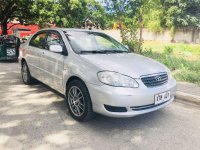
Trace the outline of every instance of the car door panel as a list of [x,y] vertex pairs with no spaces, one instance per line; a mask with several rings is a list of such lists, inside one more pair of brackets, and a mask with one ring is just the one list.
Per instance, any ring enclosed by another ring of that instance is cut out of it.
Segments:
[[27,52],[26,56],[28,57],[26,58],[30,71],[31,75],[37,79],[40,80],[42,80],[42,77],[40,65],[40,59],[42,55],[42,52],[45,47],[44,48],[45,43],[44,45],[46,38],[46,33],[47,32],[44,31],[40,32],[33,36],[31,40],[30,41]]
[[48,51],[44,51],[41,58],[40,57],[41,61],[41,69],[43,76],[43,82],[54,88],[59,91],[62,90],[63,86],[63,82],[62,84],[63,78],[63,64],[64,56],[60,54],[55,53]]
[[[47,50],[43,50],[42,53],[42,57],[40,57],[40,64],[43,76],[43,82],[47,84],[55,89],[59,91],[62,91],[63,89],[63,76],[64,60],[66,56],[62,55],[61,53],[57,53],[49,51],[49,49]],[[48,35],[49,37],[51,34],[50,32],[47,36],[47,45],[49,48],[49,45],[54,44],[61,44],[54,38],[58,38],[57,34],[53,37],[48,39]],[[54,39],[54,41],[51,40]]]
[[40,64],[40,58],[42,54],[41,49],[35,47],[29,46],[28,49],[30,50],[26,51],[29,53],[25,56],[27,56],[27,60],[26,58],[29,68],[30,71],[32,76],[40,80],[41,76],[39,64]]

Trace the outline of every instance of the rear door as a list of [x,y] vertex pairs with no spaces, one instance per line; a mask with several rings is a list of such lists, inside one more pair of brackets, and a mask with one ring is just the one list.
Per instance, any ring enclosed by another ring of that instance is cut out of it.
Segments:
[[46,42],[46,35],[47,35],[45,31],[42,31],[38,33],[33,36],[30,41],[28,47],[27,45],[26,54],[26,60],[27,62],[32,76],[40,80],[42,80],[41,70],[40,63],[40,58],[42,55],[43,50],[46,49],[47,49]]
[[62,91],[63,89],[63,78],[64,62],[65,56],[61,53],[56,53],[49,50],[49,46],[52,45],[61,45],[63,48],[64,49],[65,47],[62,39],[60,35],[57,31],[49,31],[47,35],[46,41],[47,49],[43,50],[42,52],[42,56],[40,59],[40,65],[42,69],[43,81],[50,86],[59,91]]

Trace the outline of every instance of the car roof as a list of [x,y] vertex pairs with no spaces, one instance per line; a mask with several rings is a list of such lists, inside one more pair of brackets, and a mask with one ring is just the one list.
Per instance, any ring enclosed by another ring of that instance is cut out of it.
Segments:
[[60,28],[61,30],[66,31],[73,31],[86,32],[99,32],[96,30],[92,30],[84,29],[70,28]]
[[44,31],[42,30],[46,31],[51,30],[64,31],[65,32],[70,31],[83,32],[94,32],[103,33],[97,30],[89,30],[85,29],[71,28],[45,28],[47,29],[42,29],[39,31]]

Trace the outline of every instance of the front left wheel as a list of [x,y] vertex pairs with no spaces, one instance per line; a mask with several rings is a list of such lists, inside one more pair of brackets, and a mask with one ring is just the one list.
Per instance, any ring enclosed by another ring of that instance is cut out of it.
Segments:
[[93,112],[91,99],[90,98],[89,92],[87,88],[83,82],[79,80],[73,80],[68,84],[66,92],[66,98],[68,109],[71,115],[75,120],[80,121],[87,121],[92,119],[95,115],[95,113]]

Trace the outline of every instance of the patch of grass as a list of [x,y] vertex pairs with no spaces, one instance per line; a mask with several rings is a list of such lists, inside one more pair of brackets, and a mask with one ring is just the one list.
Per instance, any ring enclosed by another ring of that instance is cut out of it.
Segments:
[[192,58],[195,57],[197,60],[197,57],[200,58],[200,45],[198,44],[191,44],[175,43],[171,43],[155,42],[148,42],[150,41],[146,42],[146,40],[143,45],[144,50],[145,49],[149,49],[150,48],[154,51],[161,53],[167,48],[165,47],[169,47],[172,48],[175,54],[178,55],[182,56],[183,57],[188,57],[188,56]]
[[185,81],[193,83],[200,85],[200,46],[196,45],[177,44],[173,44],[159,43],[161,44],[156,43],[156,47],[153,43],[151,46],[148,42],[148,45],[145,45],[145,48],[143,52],[143,55],[154,59],[164,64],[171,70],[174,77],[179,81]]
[[164,47],[164,53],[169,54],[173,53],[173,48],[169,46],[165,46],[167,47]]

